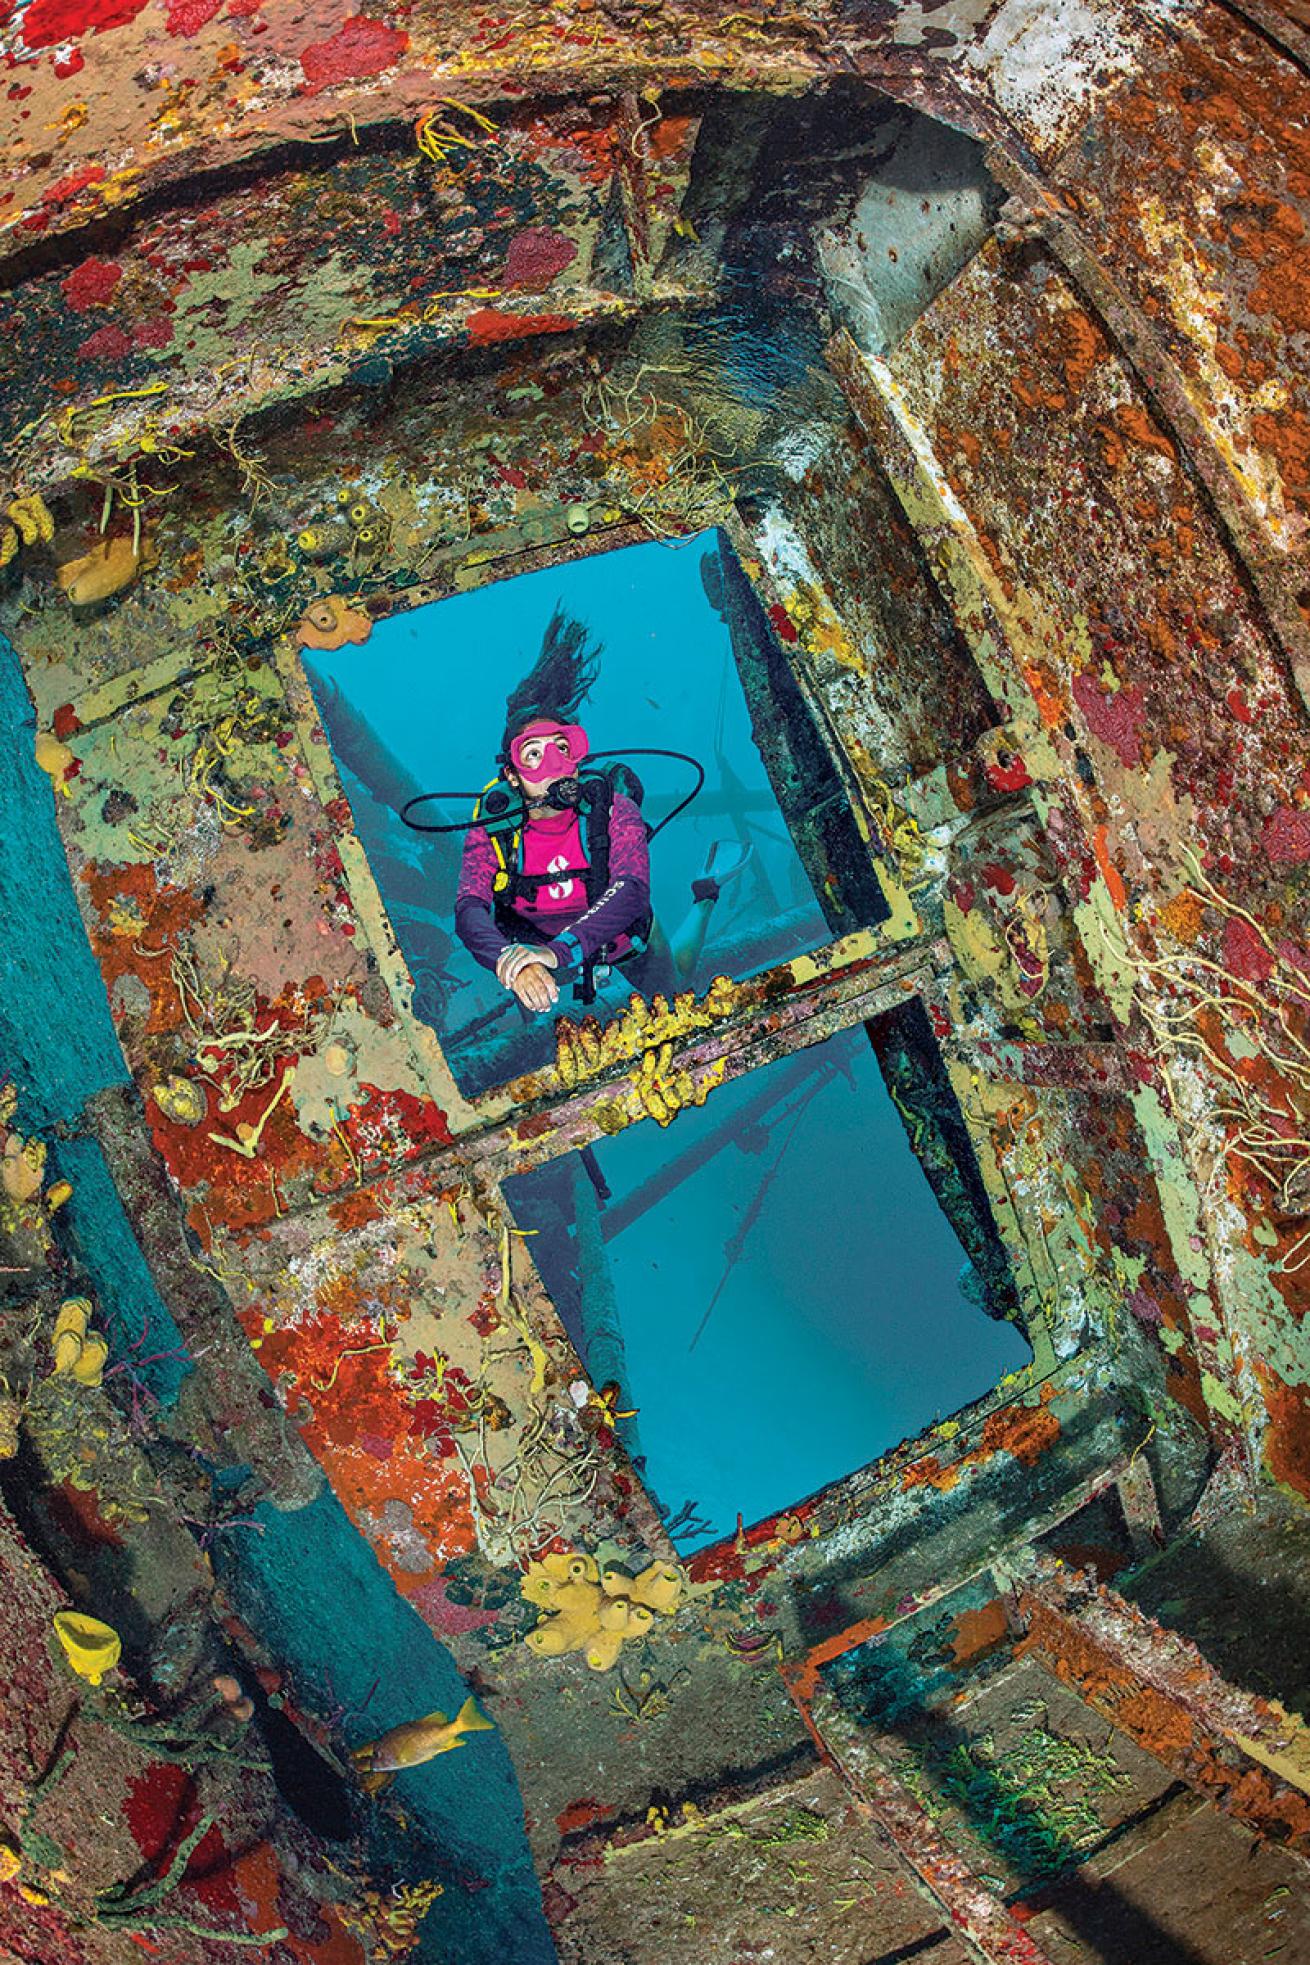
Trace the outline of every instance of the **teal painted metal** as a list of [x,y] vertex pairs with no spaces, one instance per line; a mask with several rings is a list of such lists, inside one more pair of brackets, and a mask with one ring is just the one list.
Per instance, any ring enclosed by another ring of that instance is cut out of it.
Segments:
[[[99,1147],[78,1125],[88,1097],[128,1079],[101,977],[82,925],[56,823],[51,783],[34,760],[35,723],[17,654],[0,639],[0,922],[0,1074],[18,1083],[23,1130],[51,1136],[52,1162],[73,1187],[60,1230],[104,1316],[115,1365],[132,1366],[163,1405],[171,1403],[191,1365],[176,1327],[157,1291]],[[317,1501],[289,1515],[261,1505],[257,1530],[218,1539],[211,1553],[231,1601],[284,1672],[301,1706],[324,1713],[344,1706],[349,1746],[438,1708],[454,1713],[469,1692],[452,1659],[394,1587],[335,1499],[326,1489]],[[369,1805],[369,1839],[375,1871],[401,1881],[435,1876],[446,1888],[424,1925],[415,1964],[551,1965],[556,1957],[531,1860],[514,1769],[499,1734],[479,1733],[461,1749],[400,1777],[398,1796],[409,1824],[403,1831],[387,1803]]]
[[180,1332],[158,1292],[98,1143],[85,1137],[54,1141],[51,1158],[57,1175],[67,1179],[74,1190],[65,1208],[63,1224],[68,1241],[91,1281],[111,1352],[110,1371],[133,1375],[164,1408],[174,1405],[183,1379],[194,1369]]
[[[218,1540],[210,1553],[233,1607],[278,1662],[297,1707],[322,1715],[341,1714],[336,1726],[348,1749],[376,1738],[392,1726],[439,1710],[455,1714],[470,1691],[448,1654],[393,1584],[329,1490],[306,1507],[284,1513],[264,1503],[255,1511],[259,1531]],[[513,1764],[498,1732],[474,1733],[461,1748],[397,1776],[394,1804],[406,1817],[402,1829],[388,1797],[368,1806],[369,1857],[378,1875],[406,1881],[434,1878],[446,1886],[423,1925],[414,1965],[506,1965],[551,1965],[556,1958],[529,1849]]]
[[[86,1098],[128,1078],[99,970],[84,931],[57,826],[51,781],[34,760],[35,719],[15,650],[0,636],[0,807],[7,821],[0,829],[0,920],[4,923],[0,976],[0,1078],[13,1077],[19,1092],[19,1124],[25,1131],[61,1130],[52,1142],[51,1173],[68,1179],[74,1189],[62,1224],[104,1316],[113,1362],[139,1371],[143,1382],[162,1404],[171,1404],[191,1364],[181,1354],[181,1337],[157,1291],[97,1144],[76,1132]],[[159,1351],[174,1354],[146,1366],[142,1360]]]
[[50,778],[35,764],[35,718],[15,649],[0,635],[0,839],[0,921],[4,922],[0,972],[0,1074],[14,1078],[19,1090],[21,1123],[27,1131],[76,1120],[87,1097],[107,1086],[126,1082],[128,1075],[109,1012],[103,981],[83,929],[57,825]]

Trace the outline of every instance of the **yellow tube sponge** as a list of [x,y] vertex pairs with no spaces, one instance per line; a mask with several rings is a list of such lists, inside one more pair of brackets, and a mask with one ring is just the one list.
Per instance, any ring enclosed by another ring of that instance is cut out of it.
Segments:
[[656,1560],[639,1574],[631,1585],[630,1594],[633,1601],[663,1615],[670,1615],[677,1609],[681,1600],[683,1581],[682,1573],[671,1565]]
[[613,1667],[625,1642],[647,1636],[654,1627],[657,1614],[667,1615],[677,1608],[684,1583],[680,1570],[656,1560],[635,1578],[611,1565],[602,1574],[594,1558],[581,1551],[550,1554],[531,1564],[521,1583],[521,1594],[545,1613],[535,1628],[526,1635],[525,1642],[538,1657],[554,1657],[580,1650],[589,1669],[604,1671]]
[[600,1631],[589,1639],[584,1650],[584,1661],[591,1670],[604,1671],[611,1669],[618,1659],[625,1637],[625,1633]]
[[53,1617],[55,1632],[73,1670],[94,1686],[99,1684],[104,1674],[118,1664],[121,1654],[121,1640],[110,1625],[80,1612],[62,1611]]
[[108,1345],[103,1336],[88,1329],[93,1306],[89,1298],[77,1297],[64,1300],[59,1309],[52,1334],[53,1367],[55,1375],[68,1375],[84,1386],[95,1387],[101,1383],[104,1367],[108,1357]]
[[531,1565],[521,1584],[521,1592],[527,1600],[547,1609],[562,1609],[572,1601],[579,1601],[575,1594],[580,1588],[587,1590],[598,1580],[598,1567],[593,1558],[579,1552],[548,1554]]

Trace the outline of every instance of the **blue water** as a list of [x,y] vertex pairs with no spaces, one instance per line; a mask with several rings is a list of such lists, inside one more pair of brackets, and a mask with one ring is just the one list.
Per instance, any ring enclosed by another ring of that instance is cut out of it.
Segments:
[[[437,925],[406,905],[423,846],[393,816],[404,778],[423,789],[477,793],[495,773],[507,693],[534,662],[555,600],[586,622],[604,650],[599,678],[579,716],[595,749],[664,747],[691,754],[707,768],[705,790],[651,845],[654,913],[671,938],[691,907],[691,881],[704,871],[710,847],[750,839],[755,855],[747,871],[722,893],[694,981],[699,988],[723,968],[739,974],[828,940],[824,919],[782,819],[755,743],[726,628],[704,595],[699,562],[717,541],[707,532],[674,548],[654,542],[500,582],[389,618],[377,624],[367,644],[306,658],[366,851],[412,971],[420,978],[439,967],[448,981],[438,992],[421,989],[417,1007],[443,1037],[449,1061],[465,1089],[478,1090],[497,1077],[465,1058],[456,1033],[483,1013],[505,1007],[505,993],[459,944],[433,942]],[[657,823],[696,781],[689,765],[637,757],[648,821]],[[451,905],[462,840],[457,836],[434,842],[424,878],[431,896]],[[374,755],[362,764],[356,742],[362,730],[377,737],[400,769],[391,775]],[[789,930],[781,954],[774,942],[752,962],[751,936],[782,920]],[[469,817],[470,798],[446,800],[440,817]],[[632,985],[616,975],[610,994],[611,1008],[625,999]],[[542,1058],[554,1049],[547,1022],[539,1025]],[[523,1030],[516,1007],[498,1027]]]
[[[606,1258],[627,1352],[623,1404],[639,1408],[628,1429],[630,1448],[645,1455],[647,1480],[670,1511],[694,1500],[702,1527],[679,1539],[690,1550],[794,1503],[987,1391],[1001,1375],[1028,1361],[1029,1347],[1014,1325],[992,1321],[961,1292],[962,1251],[913,1154],[863,1031],[854,1031],[711,1092],[705,1107],[683,1111],[666,1131],[644,1124],[598,1144],[594,1155],[611,1194],[599,1218],[622,1221],[635,1191],[675,1159],[688,1166],[685,1179],[606,1241]],[[586,1356],[589,1292],[606,1279],[576,1274],[574,1238],[560,1229],[561,1175],[548,1167],[507,1182],[507,1197],[521,1226],[534,1227],[533,1256]]]

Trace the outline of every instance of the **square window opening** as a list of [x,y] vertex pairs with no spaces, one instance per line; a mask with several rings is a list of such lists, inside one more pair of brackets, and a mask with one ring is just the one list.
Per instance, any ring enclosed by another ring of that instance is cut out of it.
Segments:
[[990,1217],[972,1189],[971,1157],[956,1161],[949,1106],[927,1092],[931,1062],[913,1015],[897,1012],[867,1029],[853,1028],[719,1087],[704,1107],[686,1110],[668,1134],[642,1125],[505,1182],[506,1198],[562,1318],[681,1549],[690,1552],[804,1499],[990,1391],[1002,1376],[1029,1363],[1031,1350],[1009,1315],[1014,1289]]
[[[749,581],[721,534],[704,533],[673,548],[653,542],[574,560],[389,616],[375,626],[367,648],[305,655],[305,666],[359,835],[415,985],[414,1012],[433,1027],[461,1091],[473,1098],[552,1059],[556,1016],[581,1013],[567,984],[550,1014],[528,1013],[455,936],[454,917],[464,835],[478,796],[496,779],[507,695],[533,665],[554,605],[584,622],[601,650],[599,674],[578,713],[597,752],[612,752],[640,778],[642,816],[657,831],[649,847],[654,928],[645,957],[597,973],[596,1015],[614,1015],[633,991],[704,990],[718,973],[742,978],[886,915],[887,904],[839,780]],[[414,815],[449,832],[414,832],[399,816],[408,799],[436,792]],[[705,784],[682,812],[661,824],[695,785],[697,763],[705,769]]]

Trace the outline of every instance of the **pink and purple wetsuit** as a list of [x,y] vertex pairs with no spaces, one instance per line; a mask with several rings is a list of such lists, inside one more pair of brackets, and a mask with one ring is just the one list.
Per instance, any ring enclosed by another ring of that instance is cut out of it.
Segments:
[[528,875],[558,873],[560,878],[537,886],[534,899],[520,894],[509,902],[517,932],[507,936],[496,920],[495,877],[501,867],[492,841],[484,826],[473,826],[466,835],[455,912],[456,933],[481,965],[494,970],[502,952],[515,941],[546,944],[556,956],[560,970],[579,969],[583,962],[607,949],[611,959],[620,959],[633,947],[633,931],[650,913],[647,831],[637,804],[615,792],[610,807],[608,880],[605,891],[588,906],[582,873],[589,865],[578,812],[566,810],[528,819],[521,832],[517,870]]

